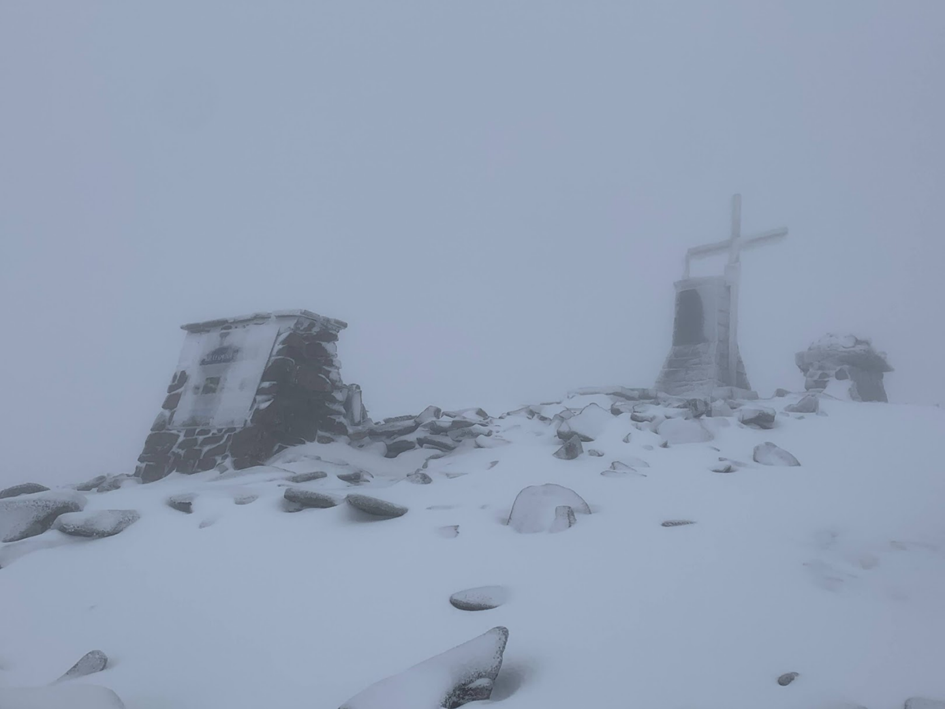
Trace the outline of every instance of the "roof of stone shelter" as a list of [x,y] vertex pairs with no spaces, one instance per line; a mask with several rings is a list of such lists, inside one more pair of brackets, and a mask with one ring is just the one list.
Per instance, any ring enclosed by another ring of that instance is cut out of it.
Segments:
[[218,319],[182,325],[182,329],[189,332],[204,332],[229,325],[252,323],[261,323],[274,318],[304,318],[318,323],[321,328],[337,332],[347,327],[347,323],[337,319],[329,318],[307,310],[286,310],[256,313],[229,318]]

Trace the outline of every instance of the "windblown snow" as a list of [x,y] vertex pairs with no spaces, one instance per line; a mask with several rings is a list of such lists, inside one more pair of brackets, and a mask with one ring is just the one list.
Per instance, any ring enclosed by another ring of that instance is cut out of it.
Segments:
[[[820,396],[818,415],[785,412],[801,395],[744,404],[777,412],[771,428],[739,422],[736,400],[726,416],[712,416],[670,400],[636,403],[602,390],[484,420],[450,453],[423,446],[388,460],[375,450],[338,443],[293,447],[262,468],[171,477],[145,486],[128,479],[115,490],[87,494],[81,521],[112,536],[68,536],[55,525],[38,535],[0,545],[0,708],[115,707],[116,694],[128,709],[284,708],[438,709],[438,702],[492,695],[478,705],[515,709],[609,707],[740,709],[902,708],[908,698],[945,699],[945,412],[937,408],[861,403]],[[95,649],[108,656],[104,671],[56,682],[77,660]],[[560,427],[580,434],[584,452],[572,460],[556,458]],[[753,451],[769,442],[798,460],[800,466],[756,462]],[[513,504],[524,488],[551,484],[567,490],[522,497],[522,532],[509,522]],[[453,595],[486,590],[502,599],[464,610],[450,603]],[[30,527],[22,511],[49,504],[19,502],[10,537]],[[191,495],[189,508],[168,506],[168,498]],[[5,503],[64,493],[39,491]]]

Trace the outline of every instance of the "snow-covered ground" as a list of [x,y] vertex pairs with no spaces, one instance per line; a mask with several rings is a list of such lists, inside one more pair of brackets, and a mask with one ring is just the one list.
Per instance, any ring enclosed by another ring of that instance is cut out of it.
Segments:
[[[110,687],[130,709],[337,708],[367,687],[502,625],[510,630],[504,661],[491,701],[471,706],[529,709],[608,707],[819,709],[847,705],[895,709],[911,696],[945,697],[945,412],[937,408],[857,403],[822,397],[820,415],[779,414],[771,431],[745,427],[734,416],[701,418],[712,440],[661,446],[664,438],[626,413],[590,421],[594,437],[576,460],[558,460],[555,413],[596,403],[608,411],[616,399],[599,393],[492,420],[489,448],[465,447],[427,464],[431,485],[405,481],[435,450],[421,448],[390,459],[339,443],[305,446],[285,452],[271,466],[224,474],[174,475],[157,483],[89,494],[86,510],[137,509],[141,518],[109,539],[76,540],[57,530],[0,547],[0,689],[47,686],[89,650],[100,649],[110,657],[107,670],[69,682]],[[523,487],[549,483],[571,488],[593,511],[562,532],[523,534],[506,524],[514,500]],[[371,521],[348,505],[286,513],[283,498],[290,474],[316,470],[329,476],[291,486],[338,495],[363,493],[410,508],[402,517]],[[502,586],[506,602],[495,609],[471,612],[450,605],[452,593],[481,586]],[[800,467],[769,467],[752,462],[752,449],[768,440],[797,456]],[[170,508],[165,500],[176,494],[194,494],[192,515]],[[374,473],[373,481],[351,486],[335,476],[360,469]],[[730,473],[711,472],[721,457],[743,462]],[[799,396],[756,402],[780,411]],[[800,673],[787,687],[778,685],[779,676]],[[393,704],[376,709],[431,709]]]

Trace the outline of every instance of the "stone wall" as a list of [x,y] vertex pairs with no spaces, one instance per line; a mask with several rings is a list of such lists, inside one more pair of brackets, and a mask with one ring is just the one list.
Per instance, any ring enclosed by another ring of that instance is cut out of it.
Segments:
[[[342,381],[336,343],[345,323],[302,311],[290,313],[254,315],[261,323],[277,317],[279,328],[244,425],[221,428],[176,426],[174,416],[189,378],[186,369],[177,370],[172,378],[162,408],[145,443],[136,472],[143,482],[150,482],[164,477],[171,472],[192,473],[210,470],[227,461],[238,469],[260,464],[284,448],[318,440],[325,441],[347,435],[349,420],[358,423],[366,417],[356,385],[349,387]],[[227,328],[237,324],[234,319],[184,327],[191,332],[201,332],[192,328]]]

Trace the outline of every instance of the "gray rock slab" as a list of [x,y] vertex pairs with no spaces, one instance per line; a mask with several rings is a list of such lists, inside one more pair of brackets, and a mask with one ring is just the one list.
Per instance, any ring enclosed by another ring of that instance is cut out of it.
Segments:
[[396,518],[404,515],[409,511],[408,508],[377,498],[365,495],[350,495],[346,498],[349,505],[354,508],[367,514],[381,518],[387,519]]
[[289,483],[299,484],[313,481],[326,478],[328,477],[328,473],[324,471],[312,471],[308,472],[298,473],[291,476],[287,479]]
[[103,671],[107,666],[108,662],[108,658],[106,654],[99,650],[94,650],[87,653],[82,657],[61,677],[56,681],[62,681],[85,676]]
[[536,533],[549,531],[557,516],[557,507],[568,506],[576,513],[591,514],[590,507],[584,499],[571,489],[555,484],[548,484],[526,487],[516,496],[507,525],[521,533]]
[[819,404],[819,397],[814,394],[808,394],[801,399],[795,404],[790,404],[784,407],[784,411],[794,413],[813,414],[818,413],[820,409]]
[[78,492],[43,492],[35,494],[26,495],[0,500],[0,541],[5,542],[17,541],[40,534],[48,530],[59,516],[66,513],[82,511],[86,503],[86,498]]
[[800,463],[795,456],[771,442],[765,442],[755,447],[753,453],[753,460],[761,464],[771,466],[800,466]]
[[67,535],[79,537],[94,538],[103,538],[116,535],[140,519],[140,514],[134,510],[100,510],[92,512],[79,512],[62,514],[55,522],[55,528]]
[[166,500],[166,504],[173,509],[186,514],[191,514],[193,511],[193,503],[197,496],[191,492],[186,494],[180,494],[171,496]]
[[606,428],[613,420],[613,414],[609,411],[596,404],[589,404],[568,419],[560,423],[557,430],[557,437],[566,441],[576,434],[583,443],[595,440],[604,432]]
[[451,595],[449,601],[455,608],[465,611],[480,611],[494,609],[506,603],[509,595],[507,589],[502,586],[484,586],[463,590]]
[[296,505],[303,508],[327,509],[339,505],[341,500],[334,496],[314,491],[290,487],[285,490],[283,496],[286,502]]
[[30,494],[48,491],[49,488],[40,484],[28,482],[9,487],[0,491],[0,499],[5,499]]
[[338,474],[337,477],[344,482],[354,485],[359,485],[368,483],[374,479],[374,475],[369,472],[360,470],[349,473]]
[[385,455],[386,458],[395,458],[401,454],[417,447],[416,441],[407,439],[401,439],[393,441],[387,443]]
[[746,406],[738,410],[737,418],[739,422],[745,425],[761,429],[770,429],[774,427],[776,419],[776,414],[775,410],[770,408],[757,406]]
[[432,483],[432,478],[428,474],[418,471],[405,476],[407,481],[413,484],[427,485]]

